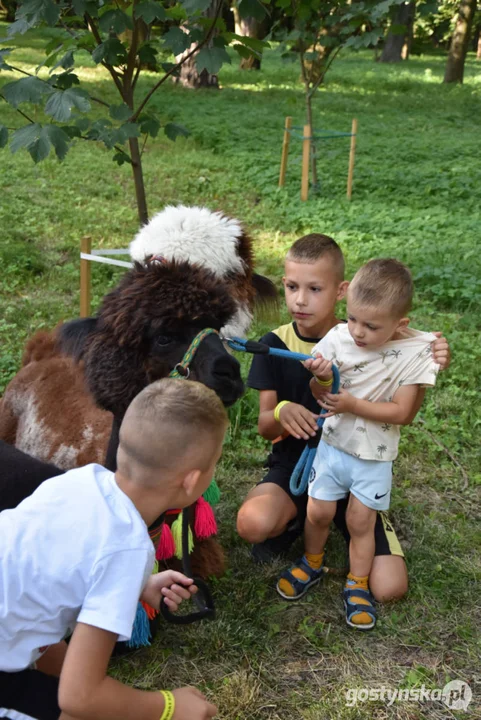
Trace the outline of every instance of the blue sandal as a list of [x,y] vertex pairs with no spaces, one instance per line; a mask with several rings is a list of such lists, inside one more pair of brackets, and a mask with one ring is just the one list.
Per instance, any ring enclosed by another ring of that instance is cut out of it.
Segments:
[[[358,587],[348,588],[343,589],[343,598],[346,615],[346,621],[349,626],[361,630],[367,630],[371,629],[375,626],[377,618],[377,610],[374,604],[374,598],[371,592]],[[368,624],[357,624],[352,621],[352,617],[359,613],[366,613],[371,617],[372,621]],[[365,599],[370,604],[359,604],[352,601],[353,597]]]
[[[312,568],[307,562],[304,556],[287,570],[283,572],[276,586],[276,590],[283,599],[288,600],[297,600],[306,594],[310,587],[318,583],[323,578],[324,570],[323,566],[317,570]],[[284,593],[279,584],[284,578],[292,587],[294,591],[294,595],[288,595]],[[295,577],[291,572],[295,569],[299,569],[306,573],[309,578],[305,581]]]

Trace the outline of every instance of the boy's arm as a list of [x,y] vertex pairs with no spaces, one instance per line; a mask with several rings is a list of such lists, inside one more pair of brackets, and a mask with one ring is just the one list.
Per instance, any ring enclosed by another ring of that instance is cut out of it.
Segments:
[[406,385],[399,388],[396,392],[391,402],[371,402],[357,398],[346,391],[341,389],[338,395],[329,393],[322,399],[318,400],[319,405],[328,411],[324,417],[330,417],[336,414],[348,412],[365,419],[380,423],[386,423],[398,425],[407,425],[411,423],[423,401],[419,402],[419,385]]
[[316,434],[317,430],[317,416],[308,409],[298,403],[290,402],[282,407],[279,414],[280,422],[274,418],[274,411],[278,403],[278,396],[276,390],[261,390],[259,393],[259,406],[258,429],[260,436],[272,442],[286,431],[298,439],[308,439]]
[[[59,704],[63,712],[61,718],[73,717],[81,720],[159,720],[164,710],[164,697],[158,692],[147,692],[128,687],[106,675],[108,663],[118,635],[80,622],[76,627],[71,639],[60,677],[59,694]],[[208,702],[201,693],[193,688],[182,688],[174,691],[175,705],[174,720],[205,720],[215,716],[217,709]]]

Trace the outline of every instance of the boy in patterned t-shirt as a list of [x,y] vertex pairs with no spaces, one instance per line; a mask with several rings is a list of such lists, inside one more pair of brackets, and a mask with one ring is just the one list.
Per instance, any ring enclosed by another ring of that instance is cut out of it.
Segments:
[[[347,624],[360,629],[371,629],[376,621],[376,613],[368,586],[368,579],[374,556],[374,526],[377,511],[389,509],[393,461],[397,455],[400,431],[398,426],[411,424],[417,411],[418,386],[434,386],[439,368],[432,356],[433,335],[408,328],[409,318],[405,317],[411,306],[413,286],[410,270],[396,260],[371,260],[358,271],[350,285],[347,297],[348,324],[335,326],[311,351],[316,359],[306,361],[305,366],[314,374],[310,386],[321,407],[328,411],[311,473],[305,532],[305,553],[301,560],[282,575],[277,585],[278,592],[286,599],[297,599],[322,578],[324,548],[338,501],[351,493],[346,518],[350,537],[350,570],[343,593]],[[341,378],[340,394],[330,394],[333,362],[338,366]]]

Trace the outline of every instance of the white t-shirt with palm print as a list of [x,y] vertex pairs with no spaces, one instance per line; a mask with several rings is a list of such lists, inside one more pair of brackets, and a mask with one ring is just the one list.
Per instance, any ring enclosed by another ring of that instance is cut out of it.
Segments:
[[[320,353],[327,359],[332,360],[339,370],[341,378],[341,386],[355,397],[372,402],[391,402],[400,385],[434,386],[439,368],[433,359],[431,344],[436,338],[433,334],[407,328],[402,333],[401,339],[393,340],[375,349],[358,347],[351,336],[347,324],[338,324],[314,347],[312,354]],[[397,457],[400,433],[400,426],[387,423],[379,423],[356,416],[350,413],[342,413],[326,419],[324,423],[322,437],[323,441],[356,457],[368,460],[391,461]]]

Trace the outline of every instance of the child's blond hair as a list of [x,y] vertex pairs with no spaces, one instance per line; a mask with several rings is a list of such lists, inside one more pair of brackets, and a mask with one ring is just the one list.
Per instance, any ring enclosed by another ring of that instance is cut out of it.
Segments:
[[400,318],[405,316],[410,311],[413,294],[413,282],[411,272],[405,265],[398,261],[391,259],[373,259],[360,268],[349,285],[348,297],[363,307],[370,307],[383,308]]

